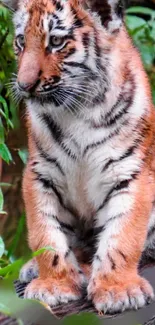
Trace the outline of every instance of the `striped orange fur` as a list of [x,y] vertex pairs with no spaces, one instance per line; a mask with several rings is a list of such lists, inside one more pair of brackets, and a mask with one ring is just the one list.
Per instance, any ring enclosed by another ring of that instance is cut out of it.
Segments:
[[23,190],[27,219],[29,245],[33,251],[45,246],[52,246],[56,251],[47,251],[23,267],[20,274],[21,281],[31,282],[27,287],[24,297],[39,299],[51,305],[62,303],[81,298],[84,287],[88,297],[92,300],[97,310],[106,313],[114,313],[142,307],[153,299],[154,293],[149,283],[138,274],[138,267],[142,254],[151,254],[154,258],[155,234],[155,116],[149,83],[138,52],[133,45],[124,25],[122,3],[117,0],[94,0],[84,1],[70,0],[66,1],[58,0],[19,0],[18,8],[14,15],[15,33],[15,52],[18,57],[18,73],[14,88],[18,96],[25,99],[27,110],[27,118],[29,157],[23,180]]

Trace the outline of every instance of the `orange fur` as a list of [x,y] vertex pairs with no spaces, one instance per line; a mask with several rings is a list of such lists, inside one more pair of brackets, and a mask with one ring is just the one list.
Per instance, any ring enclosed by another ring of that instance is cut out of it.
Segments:
[[[73,248],[74,256],[81,268],[89,284],[88,289],[88,295],[93,301],[97,309],[100,310],[100,302],[106,305],[111,293],[114,304],[126,299],[127,293],[132,300],[144,291],[150,298],[153,294],[150,285],[137,274],[137,267],[143,250],[147,235],[149,221],[155,196],[155,114],[151,98],[150,86],[142,65],[140,57],[131,42],[123,26],[118,34],[105,31],[102,38],[103,30],[98,28],[96,35],[97,42],[100,42],[100,47],[106,55],[110,49],[113,65],[116,70],[112,81],[115,88],[120,90],[127,79],[129,71],[140,80],[146,92],[147,102],[147,108],[143,118],[138,120],[137,133],[144,136],[138,148],[140,158],[143,165],[140,173],[130,186],[134,203],[128,214],[128,217],[123,219],[119,234],[112,235],[110,239],[116,241],[117,245],[114,249],[109,246],[110,255],[115,267],[109,267],[108,252],[101,266],[95,273],[95,278],[92,274],[93,263],[82,263],[85,250]],[[47,222],[41,209],[41,194],[36,186],[35,179],[36,175],[33,171],[33,164],[39,157],[39,151],[35,142],[30,114],[27,117],[29,152],[29,160],[24,174],[23,187],[24,198],[27,215],[27,221],[29,236],[29,245],[33,251],[49,245],[55,248],[55,252],[47,251],[37,257],[39,268],[39,279],[35,279],[27,288],[27,292],[36,292],[41,288],[53,295],[56,287],[62,294],[70,292],[74,295],[79,297],[81,280],[79,271],[71,261],[67,261],[62,253],[57,250],[57,244],[51,235],[56,226]],[[72,39],[60,53],[47,53],[45,47],[45,39],[46,35],[41,24],[41,18],[46,13],[54,13],[55,5],[49,0],[31,0],[26,8],[31,17],[26,28],[26,41],[25,50],[19,56],[19,63],[18,82],[35,85],[39,77],[40,83],[44,83],[54,76],[61,76],[65,56],[74,48],[82,48],[81,40],[85,33],[89,35],[93,32],[93,18],[74,0],[70,0],[70,5],[76,10],[78,18],[83,22],[83,26],[76,31],[76,39]],[[69,212],[81,220],[84,216],[88,216],[87,224],[95,215],[96,207],[89,199],[85,184],[89,177],[85,177],[88,166],[87,160],[83,158],[81,166],[76,174],[76,184],[74,188],[76,195],[76,202],[68,201]],[[130,129],[129,138],[122,128],[117,145],[119,149],[124,144],[130,146]],[[91,125],[95,129],[100,127],[101,121],[95,117]],[[51,197],[55,200],[54,194],[46,192],[46,203],[49,204]],[[39,134],[39,142],[44,146],[46,139]],[[50,143],[51,154],[54,149],[54,144]],[[58,205],[56,213],[60,214],[61,209]],[[134,72],[138,70],[138,78]],[[66,180],[66,191],[68,185]]]

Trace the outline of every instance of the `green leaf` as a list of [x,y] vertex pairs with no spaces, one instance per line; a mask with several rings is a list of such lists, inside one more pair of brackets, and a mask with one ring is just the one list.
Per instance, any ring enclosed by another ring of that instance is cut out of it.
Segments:
[[2,213],[4,202],[3,193],[0,187],[0,213]]
[[0,118],[0,143],[4,143],[4,128],[1,117]]
[[0,214],[5,214],[6,216],[7,212],[2,210],[1,209]]
[[7,118],[5,114],[1,108],[0,111],[0,113],[6,120]]
[[0,146],[0,155],[4,161],[6,161],[8,164],[11,160],[12,162],[12,157],[10,152],[7,146],[5,145],[7,144],[1,143]]
[[5,248],[4,242],[1,236],[0,239],[0,259],[3,255],[5,250]]
[[18,259],[18,260],[11,264],[7,265],[7,266],[0,269],[0,276],[7,277],[9,275],[15,275],[15,277],[17,277],[20,269],[25,262],[26,261],[22,259]]
[[0,95],[0,103],[2,103],[5,113],[6,117],[6,118],[7,123],[9,119],[9,115],[7,103],[5,99]]
[[3,182],[0,182],[0,186],[3,187],[8,187],[12,186],[12,184]]
[[4,313],[4,314],[9,316],[11,313],[8,307],[1,303],[0,304],[0,312],[3,313]]
[[154,16],[155,14],[155,10],[145,7],[138,6],[134,6],[132,7],[127,9],[126,12],[128,14],[133,14],[131,13],[140,14],[153,16],[152,15]]
[[18,325],[24,325],[23,321],[21,319],[17,319],[17,321]]
[[25,214],[23,213],[20,218],[19,221],[16,232],[15,233],[13,240],[7,254],[7,257],[10,258],[10,256],[14,254],[18,245],[20,239],[24,229],[25,223]]
[[145,68],[152,68],[153,61],[154,57],[154,50],[152,46],[148,44],[140,44],[139,48],[140,50],[143,62],[144,62]]
[[78,315],[73,315],[66,317],[65,318],[63,322],[63,325],[80,325],[78,324],[85,325],[100,325],[104,323],[105,322],[101,322],[98,316],[92,313],[82,313]]
[[27,163],[28,155],[28,150],[26,149],[20,149],[19,148],[18,153],[23,163],[26,164]]
[[143,19],[139,17],[132,15],[133,16],[127,15],[126,18],[126,22],[128,28],[130,28],[128,29],[132,31],[138,28],[138,29],[144,27],[146,25],[146,21]]
[[32,257],[35,257],[45,252],[46,251],[55,251],[55,249],[50,246],[46,246],[32,253]]
[[5,260],[1,258],[0,259],[0,268],[3,267],[7,266],[8,264],[9,263]]

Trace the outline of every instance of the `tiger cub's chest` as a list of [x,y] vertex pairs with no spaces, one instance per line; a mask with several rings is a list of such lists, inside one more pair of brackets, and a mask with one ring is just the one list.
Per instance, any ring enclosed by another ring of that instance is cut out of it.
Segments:
[[48,175],[53,181],[61,195],[63,199],[64,205],[70,207],[79,213],[76,214],[83,216],[93,216],[97,208],[101,204],[109,189],[109,175],[103,175],[102,172],[104,155],[102,148],[94,151],[91,151],[87,157],[80,157],[80,156],[76,159],[72,159],[65,153],[58,154],[58,152],[53,150],[51,153],[56,159],[56,164],[42,164],[42,171],[44,175]]
[[[75,122],[71,120],[66,120],[62,118],[61,125],[61,129],[57,121],[50,120],[50,125],[48,125],[49,121],[47,119],[42,125],[42,120],[38,122],[34,121],[34,129],[36,129],[36,136],[38,139],[39,147],[45,152],[39,155],[39,165],[36,167],[40,174],[52,180],[62,197],[65,205],[73,207],[81,215],[93,215],[97,209],[102,203],[108,192],[113,181],[115,181],[113,173],[104,173],[102,170],[107,161],[115,154],[114,143],[104,141],[109,135],[110,131],[103,128],[97,130],[91,128],[90,124],[84,123],[83,121]],[[37,126],[41,121],[40,128]]]

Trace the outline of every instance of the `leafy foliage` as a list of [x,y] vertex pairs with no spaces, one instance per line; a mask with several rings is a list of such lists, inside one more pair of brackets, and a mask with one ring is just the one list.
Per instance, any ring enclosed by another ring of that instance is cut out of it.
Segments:
[[154,103],[155,103],[155,10],[148,8],[142,7],[136,6],[138,7],[132,7],[127,10],[126,21],[127,26],[129,31],[129,33],[133,39],[134,43],[139,50],[140,51],[144,66],[147,72],[150,79],[151,84]]
[[[12,74],[15,69],[15,61],[12,44],[13,42],[13,26],[11,20],[11,15],[9,11],[4,7],[0,3],[0,159],[3,159],[7,163],[12,162],[12,156],[10,151],[5,141],[10,128],[12,129],[15,121],[17,120],[16,115],[16,108],[9,91],[9,84],[7,84],[10,80]],[[3,210],[3,206],[4,202],[3,195],[1,188],[0,189],[0,213],[5,213]]]
[[13,122],[15,114],[15,104],[14,104],[10,94],[8,82],[9,82],[12,75],[13,71],[15,71],[15,61],[12,44],[13,44],[13,26],[11,20],[11,15],[9,11],[4,7],[0,3],[0,155],[8,164],[12,159],[10,152],[5,143],[5,137],[10,129],[8,128],[13,128]]

